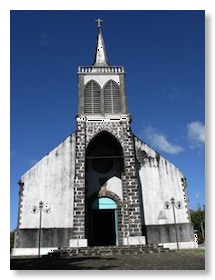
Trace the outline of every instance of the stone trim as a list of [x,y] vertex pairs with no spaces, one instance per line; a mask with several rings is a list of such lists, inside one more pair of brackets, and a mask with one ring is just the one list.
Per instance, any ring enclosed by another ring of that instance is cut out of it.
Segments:
[[95,74],[104,74],[109,73],[107,74],[114,73],[112,74],[119,73],[125,73],[124,71],[124,67],[122,66],[104,66],[100,67],[92,66],[79,66],[78,69],[78,74]]
[[[23,202],[24,190],[24,184],[20,179],[18,183],[20,187],[19,194],[19,205],[18,220],[18,229],[21,225],[22,215]],[[17,238],[18,240],[18,236],[17,234]]]
[[85,124],[82,120],[78,120],[77,123],[76,139],[75,164],[75,171],[74,194],[74,206],[73,227],[73,238],[85,239],[85,150],[86,152],[85,143]]
[[184,205],[187,211],[186,212],[188,221],[191,222],[191,218],[189,208],[187,196],[187,192],[186,187],[187,187],[186,178],[184,177],[182,177],[181,180],[182,189],[184,202]]

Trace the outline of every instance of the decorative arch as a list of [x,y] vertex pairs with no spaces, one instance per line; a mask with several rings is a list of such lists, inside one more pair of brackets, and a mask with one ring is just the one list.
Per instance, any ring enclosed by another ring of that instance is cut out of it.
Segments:
[[105,132],[111,134],[122,146],[123,144],[123,131],[121,127],[117,127],[116,125],[111,126],[108,124],[104,122],[105,123],[99,123],[95,126],[94,126],[91,124],[89,124],[87,128],[86,141],[86,145],[88,146],[91,141],[100,133],[101,133]]
[[95,199],[105,197],[109,198],[115,201],[117,205],[117,209],[121,209],[122,207],[122,202],[120,198],[114,193],[110,191],[106,190],[105,192],[101,191],[96,192],[91,195],[90,197],[86,199],[86,203],[87,209],[91,208],[92,205]]
[[122,106],[121,103],[120,88],[118,84],[114,81],[112,80],[110,80],[105,84],[104,89],[104,113],[106,114],[110,113],[111,114],[120,113],[121,111]]
[[96,140],[95,139],[99,137],[104,134],[105,135],[108,137],[112,137],[121,148],[123,152],[122,146],[121,144],[118,136],[117,133],[115,133],[112,129],[108,130],[110,129],[104,129],[99,132],[98,131],[96,132],[95,130],[95,134],[93,134],[87,144],[86,149],[88,149],[88,146],[91,145],[92,142]]
[[90,80],[86,85],[84,91],[84,113],[89,114],[101,114],[101,90],[100,86],[96,81],[92,80]]

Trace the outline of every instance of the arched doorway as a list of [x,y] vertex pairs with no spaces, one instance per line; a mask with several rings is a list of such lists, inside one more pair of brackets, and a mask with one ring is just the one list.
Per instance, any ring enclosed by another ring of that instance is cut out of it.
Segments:
[[92,213],[92,227],[91,234],[92,236],[90,237],[91,241],[91,245],[96,246],[118,245],[118,221],[117,206],[116,202],[112,199],[107,197],[101,197],[94,200],[91,207]]
[[85,215],[85,233],[89,246],[112,245],[119,245],[121,242],[121,224],[122,210],[121,203],[123,194],[121,177],[124,171],[123,149],[121,145],[115,137],[106,131],[102,131],[93,138],[88,145],[86,150],[85,179],[86,210]]

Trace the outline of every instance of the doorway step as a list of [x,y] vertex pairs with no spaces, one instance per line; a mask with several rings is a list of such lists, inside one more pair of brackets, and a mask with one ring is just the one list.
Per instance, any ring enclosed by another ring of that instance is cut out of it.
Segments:
[[123,255],[138,254],[153,253],[157,253],[168,252],[170,248],[164,248],[164,247],[160,245],[153,244],[151,245],[146,245],[142,246],[138,245],[122,246],[99,246],[80,248],[61,248],[52,252],[45,256],[48,257],[61,257],[80,256],[94,256],[115,255]]

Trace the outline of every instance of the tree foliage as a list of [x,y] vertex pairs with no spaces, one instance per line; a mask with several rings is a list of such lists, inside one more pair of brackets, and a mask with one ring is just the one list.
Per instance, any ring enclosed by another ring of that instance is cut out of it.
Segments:
[[199,243],[203,243],[205,238],[205,207],[203,204],[202,208],[199,204],[197,210],[192,210],[190,211],[191,217],[192,222],[194,227],[194,230],[196,230],[198,235],[198,241]]

